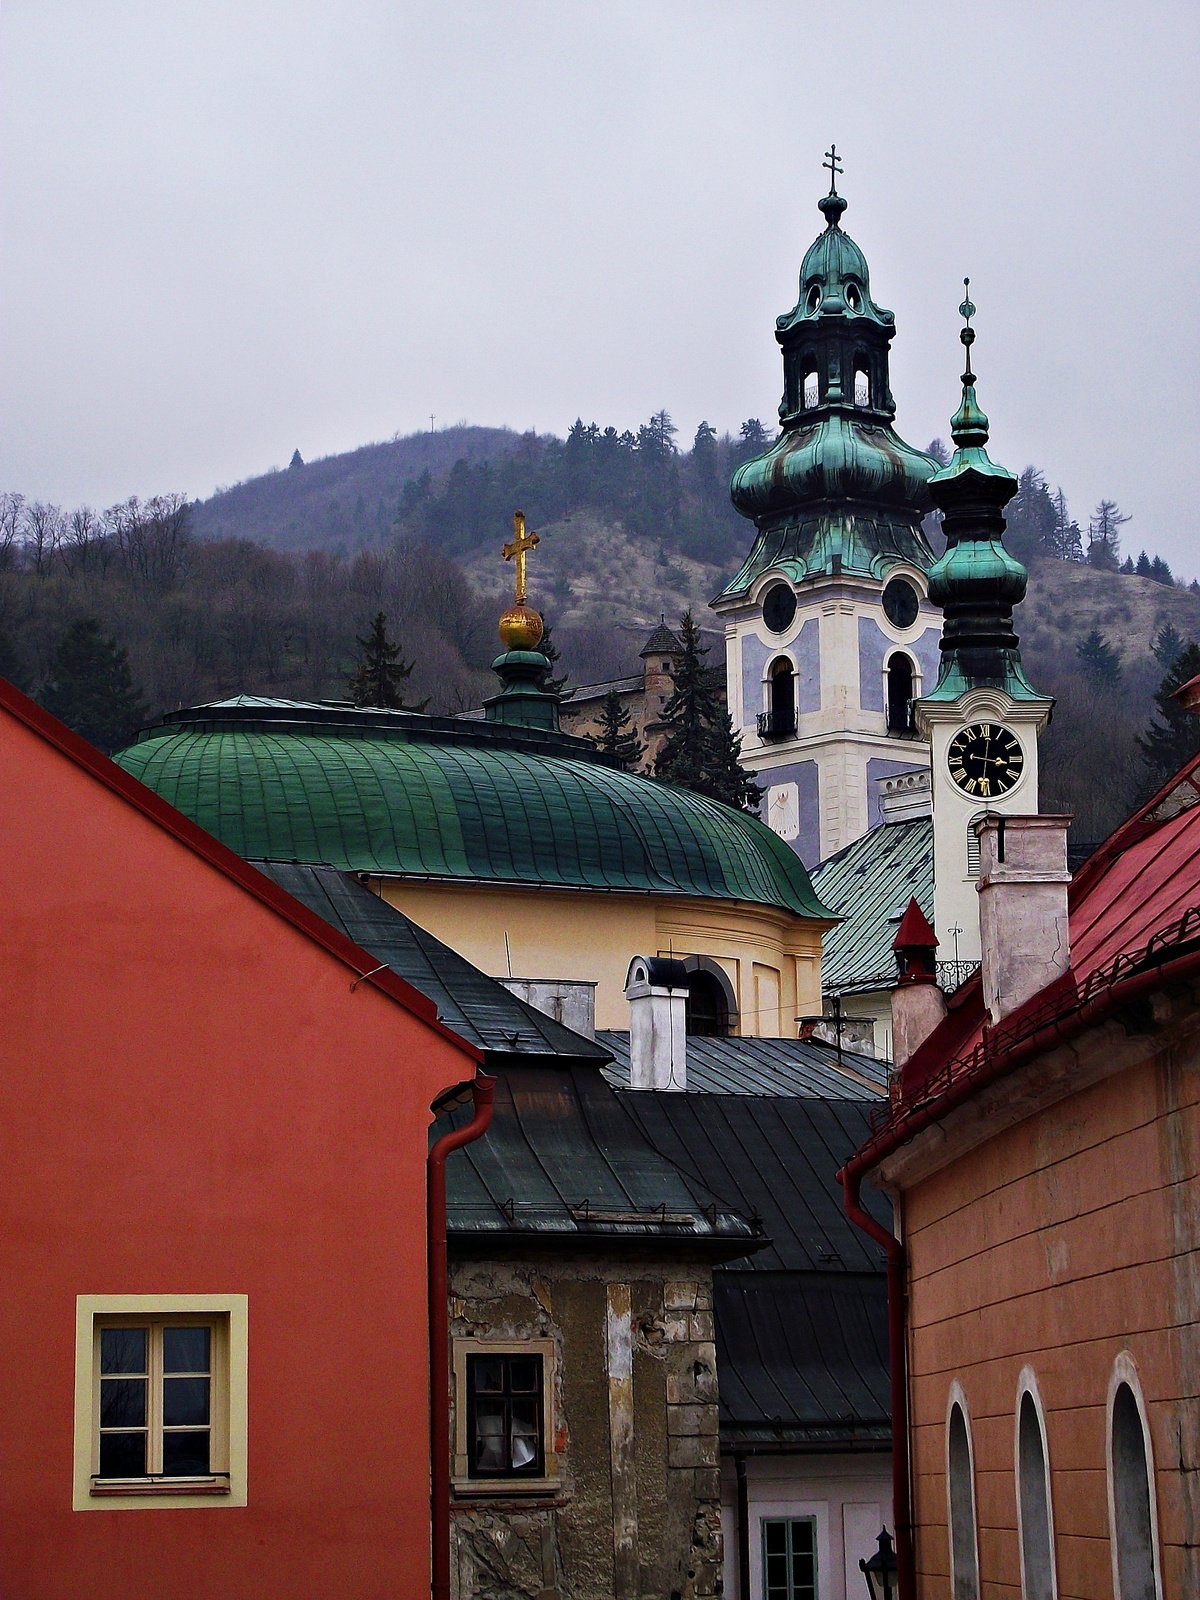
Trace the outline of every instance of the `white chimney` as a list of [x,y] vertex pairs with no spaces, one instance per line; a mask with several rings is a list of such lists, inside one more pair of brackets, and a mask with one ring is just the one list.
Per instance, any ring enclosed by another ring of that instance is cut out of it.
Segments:
[[980,875],[978,884],[984,1002],[994,1025],[1070,969],[1070,941],[1067,902],[1067,832],[1072,818],[1061,815],[1009,816],[988,813],[975,826],[980,842]]
[[630,1007],[630,1088],[637,1090],[686,1090],[686,1027],[687,973],[683,962],[671,959],[636,956],[630,963],[624,992]]

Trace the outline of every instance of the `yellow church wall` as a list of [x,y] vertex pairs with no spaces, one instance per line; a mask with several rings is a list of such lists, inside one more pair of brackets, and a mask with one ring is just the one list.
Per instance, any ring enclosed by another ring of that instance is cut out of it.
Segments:
[[683,897],[535,890],[385,878],[372,880],[371,887],[395,907],[491,976],[502,977],[510,970],[515,977],[583,980],[596,982],[596,1027],[622,1030],[629,1026],[624,986],[630,960],[636,955],[707,956],[725,971],[738,1001],[741,1035],[796,1037],[796,1016],[820,1013],[820,936],[827,923],[739,903]]

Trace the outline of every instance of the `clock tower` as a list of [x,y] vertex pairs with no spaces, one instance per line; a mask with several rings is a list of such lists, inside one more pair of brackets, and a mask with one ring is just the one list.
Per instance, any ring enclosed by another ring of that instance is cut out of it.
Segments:
[[947,549],[929,571],[929,599],[942,608],[941,661],[936,686],[915,703],[915,721],[931,748],[934,849],[934,921],[941,960],[979,961],[980,939],[977,881],[980,850],[973,826],[986,812],[1029,815],[1038,811],[1038,735],[1049,719],[1054,701],[1033,689],[1023,670],[1012,611],[1026,593],[1027,571],[1003,546],[1003,508],[1018,490],[1017,479],[987,456],[988,420],[977,403],[970,354],[975,334],[969,323],[976,309],[967,298],[959,309],[966,324],[959,336],[967,352],[961,405],[951,422],[956,451],[949,465],[929,479],[929,491],[943,515]]

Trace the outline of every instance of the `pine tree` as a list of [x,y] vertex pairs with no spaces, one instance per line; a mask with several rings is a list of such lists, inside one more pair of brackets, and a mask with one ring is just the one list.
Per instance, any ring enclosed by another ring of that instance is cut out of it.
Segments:
[[1135,567],[1132,558],[1127,556],[1125,560],[1121,565],[1119,569],[1122,574],[1127,575],[1133,575],[1135,572]]
[[624,771],[637,770],[645,751],[645,747],[630,726],[631,714],[616,689],[612,689],[603,698],[600,714],[600,732],[595,742],[598,748],[609,760],[611,764]]
[[1200,750],[1200,721],[1195,714],[1184,709],[1174,697],[1174,692],[1200,672],[1200,645],[1191,642],[1180,652],[1163,678],[1155,697],[1158,720],[1152,720],[1144,736],[1138,736],[1137,741],[1148,770],[1147,787],[1152,794]]
[[740,736],[734,733],[728,713],[721,704],[719,690],[721,674],[704,663],[709,650],[701,645],[699,631],[690,608],[681,616],[679,634],[684,649],[676,664],[673,693],[662,714],[669,733],[655,763],[656,776],[740,809],[755,810],[763,793],[740,765]]
[[1116,688],[1121,682],[1123,670],[1120,650],[1113,647],[1102,636],[1098,628],[1093,627],[1085,639],[1077,644],[1077,654],[1085,675],[1092,687],[1100,689]]
[[1152,559],[1150,575],[1153,580],[1167,586],[1174,586],[1174,578],[1168,563],[1162,557],[1156,556]]
[[951,459],[951,453],[943,438],[937,437],[930,441],[925,453],[937,460],[944,467],[948,465]]
[[1129,515],[1121,513],[1116,502],[1102,499],[1094,512],[1089,525],[1090,542],[1087,557],[1089,564],[1102,570],[1119,571],[1120,527],[1131,519]]
[[99,749],[109,754],[125,745],[148,717],[147,709],[133,683],[126,650],[118,647],[115,638],[104,638],[95,617],[77,621],[69,627],[50,660],[48,682],[41,695],[41,703],[52,714]]
[[561,698],[565,693],[568,685],[569,675],[564,672],[561,676],[556,678],[552,675],[554,666],[561,660],[561,654],[554,640],[552,625],[546,623],[540,640],[536,648],[550,663],[551,671],[543,680],[542,687],[544,692],[556,694]]
[[304,466],[304,461],[298,448],[296,448],[289,463],[289,468],[299,468]]
[[403,661],[399,644],[392,644],[387,636],[385,612],[381,611],[374,616],[366,638],[355,636],[361,652],[354,671],[346,677],[347,687],[352,701],[356,706],[422,711],[429,700],[410,706],[404,702],[402,686],[411,675],[415,663]]
[[1149,577],[1153,574],[1150,559],[1144,549],[1140,553],[1135,565],[1135,572],[1137,576]]
[[1153,655],[1164,669],[1170,669],[1185,647],[1185,640],[1170,622],[1164,622],[1153,639],[1151,647]]

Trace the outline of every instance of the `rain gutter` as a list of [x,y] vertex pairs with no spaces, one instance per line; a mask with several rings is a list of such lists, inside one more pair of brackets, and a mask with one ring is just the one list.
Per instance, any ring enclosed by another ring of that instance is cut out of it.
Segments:
[[491,1121],[496,1078],[478,1072],[471,1084],[474,1112],[471,1122],[442,1136],[434,1143],[427,1160],[428,1289],[430,1390],[432,1581],[432,1600],[450,1600],[450,1506],[451,1484],[449,1420],[449,1348],[446,1159],[452,1152],[482,1137]]

